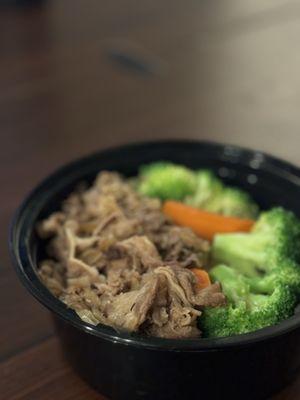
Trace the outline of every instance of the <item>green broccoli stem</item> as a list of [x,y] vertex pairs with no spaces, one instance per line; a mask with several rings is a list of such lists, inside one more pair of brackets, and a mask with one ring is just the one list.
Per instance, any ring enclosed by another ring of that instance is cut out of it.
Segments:
[[274,274],[270,274],[272,275],[267,275],[263,277],[255,277],[249,278],[245,277],[245,279],[249,286],[250,291],[255,294],[272,294],[275,288],[276,284],[277,276]]
[[238,273],[233,269],[223,264],[216,266],[209,272],[211,277],[214,282],[219,281],[222,285],[222,289],[228,300],[235,305],[242,301],[245,301],[245,299],[249,294],[249,286],[248,284],[242,275]]
[[246,276],[253,277],[257,276],[261,273],[265,272],[268,268],[268,261],[266,255],[265,248],[268,243],[268,238],[259,234],[235,233],[233,234],[220,234],[215,236],[212,251],[212,257],[215,263],[219,263],[222,262],[235,268]]

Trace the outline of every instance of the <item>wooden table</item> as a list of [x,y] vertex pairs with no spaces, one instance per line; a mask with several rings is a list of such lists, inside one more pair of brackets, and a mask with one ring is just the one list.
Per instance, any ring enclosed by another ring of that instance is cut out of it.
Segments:
[[[128,0],[109,2],[97,0],[48,0],[31,7],[0,6],[0,185],[1,189],[0,274],[0,397],[7,400],[44,399],[103,399],[79,379],[61,357],[57,341],[46,310],[29,296],[19,283],[12,269],[7,250],[7,228],[13,212],[27,191],[53,169],[74,158],[98,149],[125,142],[157,138],[183,137],[212,139],[245,145],[274,153],[300,164],[299,143],[300,62],[299,49],[300,23],[300,3],[292,0],[232,0],[224,1],[206,0],[166,1]],[[280,400],[300,398],[300,378],[275,399]]]

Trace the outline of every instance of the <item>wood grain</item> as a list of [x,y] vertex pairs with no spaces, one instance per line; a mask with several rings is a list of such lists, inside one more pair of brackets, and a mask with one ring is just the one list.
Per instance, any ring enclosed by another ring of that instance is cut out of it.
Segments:
[[90,388],[75,375],[69,366],[64,361],[61,356],[56,338],[51,338],[35,345],[31,348],[17,354],[1,364],[0,386],[2,389],[1,394],[3,399],[19,400],[20,399],[29,400],[61,398],[63,392],[66,399],[80,399],[87,398],[91,400],[100,400],[105,399]]
[[[300,3],[290,0],[217,1],[213,0],[160,1],[128,0],[113,2],[74,0],[45,0],[32,7],[0,5],[0,185],[1,189],[0,272],[0,372],[0,397],[7,399],[102,399],[76,376],[60,357],[58,344],[46,311],[26,293],[13,272],[6,245],[8,224],[15,209],[29,189],[51,171],[69,160],[99,149],[122,143],[161,138],[201,138],[239,144],[267,151],[300,164],[299,145],[300,57],[297,50],[300,32]],[[290,400],[300,397],[300,378],[274,400]]]

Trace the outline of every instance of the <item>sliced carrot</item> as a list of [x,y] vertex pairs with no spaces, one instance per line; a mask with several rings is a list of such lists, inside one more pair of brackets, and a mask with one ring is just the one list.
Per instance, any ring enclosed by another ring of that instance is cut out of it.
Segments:
[[234,217],[230,217],[205,211],[183,204],[183,203],[169,200],[165,202],[163,206],[163,212],[174,221],[178,225],[190,227],[194,232],[205,239],[212,240],[215,234],[219,233],[242,232],[246,232],[250,231],[255,221],[248,219],[242,219]]
[[198,289],[203,289],[211,285],[210,277],[209,276],[208,272],[202,269],[196,268],[192,268],[191,270],[195,275],[197,278]]

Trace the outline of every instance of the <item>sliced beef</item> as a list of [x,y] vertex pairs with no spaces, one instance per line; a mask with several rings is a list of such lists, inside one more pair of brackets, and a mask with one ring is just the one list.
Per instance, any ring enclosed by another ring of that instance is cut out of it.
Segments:
[[192,230],[188,228],[171,225],[165,225],[159,232],[153,235],[153,240],[162,255],[163,259],[167,262],[176,262],[185,267],[202,267],[207,264],[209,248],[208,242],[195,235]]
[[[168,269],[168,272],[164,271],[169,275],[169,279],[170,279],[177,280],[185,292],[187,298],[190,303],[198,307],[213,306],[219,306],[225,304],[225,297],[221,290],[220,283],[215,283],[201,290],[198,290],[197,281],[195,275],[191,270],[177,266],[172,266],[174,267]],[[159,271],[159,269],[156,271],[155,272]]]
[[76,311],[76,312],[82,320],[91,324],[96,325],[100,323],[106,324],[106,319],[104,315],[102,310],[105,305],[105,301],[109,301],[111,295],[107,294],[102,296],[99,296],[97,291],[92,287],[83,286],[85,287],[75,288],[74,287],[66,289],[60,298],[66,305]]
[[225,301],[225,297],[220,291],[220,287],[214,287],[210,296],[206,293],[203,295],[204,290],[198,290],[196,281],[194,275],[190,270],[179,267],[175,269],[167,266],[158,268],[153,272],[160,276],[160,294],[153,306],[153,310],[147,330],[148,334],[169,338],[184,338],[200,336],[200,332],[197,326],[197,319],[201,314],[201,309],[205,306],[211,306],[222,305]]
[[142,273],[161,264],[162,262],[161,258],[156,248],[152,242],[145,236],[134,236],[130,238],[119,242],[114,245],[110,250],[119,258],[126,258],[127,260],[128,266]]
[[62,212],[56,212],[52,214],[51,214],[48,218],[44,220],[39,224],[38,224],[37,228],[39,236],[44,239],[47,238],[51,237],[56,234],[60,231],[65,220],[65,214]]
[[122,293],[114,297],[114,298],[105,308],[105,314],[107,317],[108,324],[120,329],[121,328],[131,331],[137,331],[139,328],[145,321],[156,297],[158,289],[158,276],[152,275],[140,288],[126,293]]
[[224,304],[224,298],[219,285],[215,284],[199,291],[195,277],[188,267],[206,267],[208,260],[209,244],[194,234],[190,229],[176,226],[162,214],[160,200],[141,197],[119,174],[108,172],[101,172],[92,186],[88,189],[82,187],[70,195],[63,204],[61,211],[54,213],[38,225],[38,232],[41,237],[49,239],[48,254],[52,259],[41,263],[39,273],[42,280],[50,290],[76,312],[84,321],[94,324],[102,323],[121,329],[170,338],[199,336],[200,332],[197,327],[197,318],[204,306],[216,306]]
[[58,297],[61,296],[64,291],[65,283],[65,272],[63,266],[59,263],[57,263],[52,260],[44,260],[41,264],[39,270],[39,275],[42,281],[54,295]]
[[116,293],[123,291],[127,291],[136,288],[141,280],[143,273],[151,269],[156,267],[162,263],[161,259],[153,243],[146,236],[133,236],[131,238],[118,242],[110,247],[107,253],[107,261],[106,272],[108,285],[114,287]]
[[159,267],[144,275],[138,288],[118,295],[113,295],[109,292],[96,294],[88,288],[77,292],[81,300],[76,304],[76,291],[70,291],[63,299],[70,307],[75,308],[76,312],[91,323],[105,323],[119,329],[125,329],[131,331],[143,330],[146,334],[169,338],[187,338],[200,336],[200,332],[197,326],[197,319],[201,314],[202,307],[220,305],[224,303],[224,298],[218,286],[214,286],[210,292],[206,289],[197,291],[197,286],[191,271],[179,267],[175,270],[169,266]]

